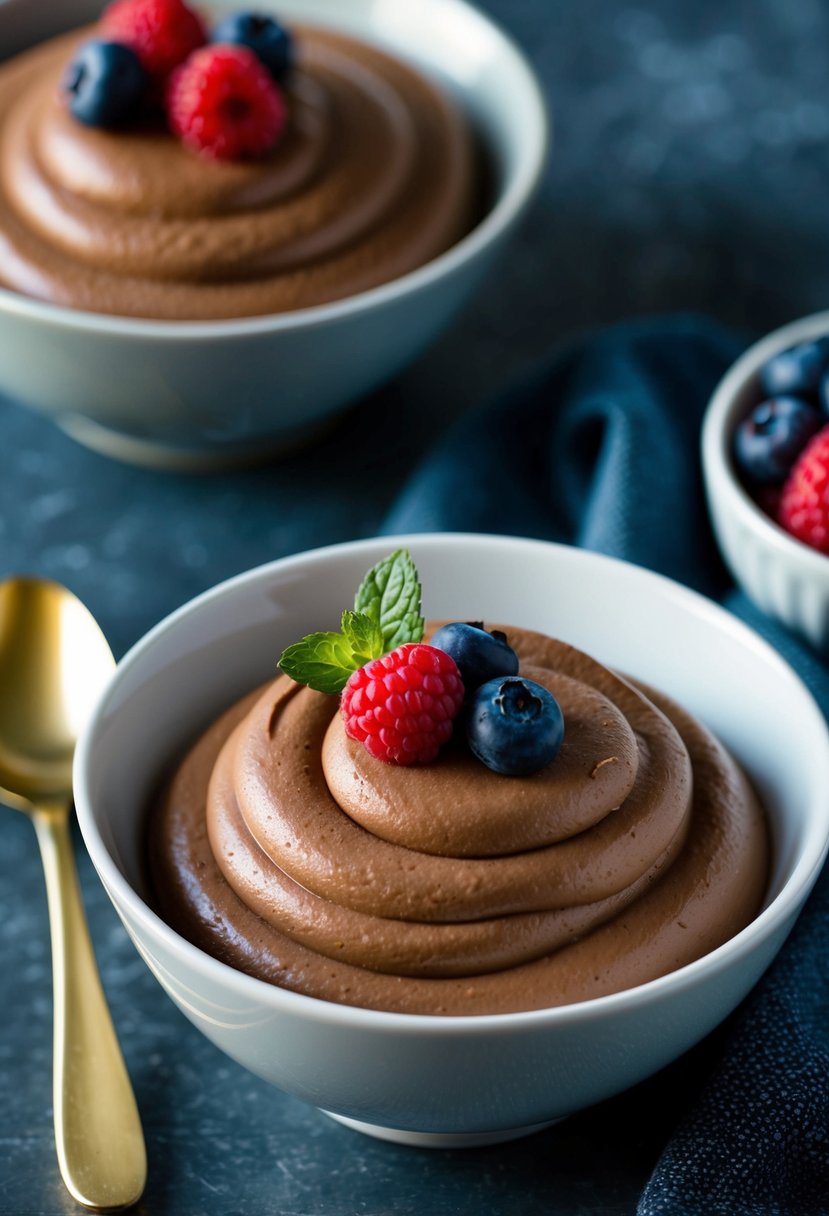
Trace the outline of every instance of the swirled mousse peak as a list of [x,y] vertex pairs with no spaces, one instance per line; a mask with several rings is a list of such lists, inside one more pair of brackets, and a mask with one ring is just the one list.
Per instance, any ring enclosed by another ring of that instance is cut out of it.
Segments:
[[[224,962],[271,983],[324,1000],[406,1013],[453,1015],[512,1012],[577,1002],[644,983],[693,961],[738,933],[760,909],[766,886],[769,846],[765,815],[744,772],[709,730],[667,696],[605,666],[564,642],[523,628],[453,621],[453,636],[476,630],[504,643],[518,668],[482,681],[507,686],[533,720],[539,712],[519,688],[544,689],[556,703],[564,727],[553,759],[531,771],[504,774],[478,759],[463,730],[474,696],[466,688],[451,736],[430,760],[409,764],[379,757],[349,732],[342,691],[316,689],[283,673],[222,712],[176,765],[152,809],[148,854],[159,911],[183,936]],[[443,625],[427,623],[420,641],[398,641],[395,622],[419,620],[420,602],[409,555],[400,551],[377,565],[361,587],[353,613],[372,617],[372,596],[389,643],[437,650]],[[334,635],[308,635],[318,656],[352,662],[369,629],[350,631]],[[468,650],[458,654],[470,683]]]
[[0,284],[32,297],[89,311],[174,320],[227,318],[285,312],[341,299],[407,274],[446,250],[468,232],[479,214],[478,159],[470,127],[454,102],[412,66],[371,44],[315,26],[283,26],[274,16],[234,11],[213,27],[182,0],[116,0],[97,25],[62,36],[14,58],[0,68]]

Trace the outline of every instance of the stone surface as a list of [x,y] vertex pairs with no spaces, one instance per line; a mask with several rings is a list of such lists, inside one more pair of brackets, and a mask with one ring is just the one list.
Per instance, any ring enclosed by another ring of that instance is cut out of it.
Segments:
[[[63,580],[91,606],[119,655],[166,613],[218,580],[287,552],[375,533],[409,469],[447,421],[511,380],[533,359],[579,330],[622,317],[689,309],[704,311],[753,335],[823,306],[829,293],[829,232],[825,205],[829,173],[829,12],[816,0],[646,0],[634,5],[604,0],[483,0],[535,61],[556,116],[553,152],[540,197],[499,271],[440,343],[393,385],[355,408],[314,446],[272,466],[190,479],[125,467],[81,449],[44,420],[0,402],[0,576],[24,570]],[[557,1212],[610,1216],[631,1212],[648,1173],[716,1043],[709,1040],[687,1060],[630,1094],[521,1142],[492,1149],[435,1153],[401,1148],[360,1137],[243,1072],[202,1038],[168,1001],[136,955],[79,845],[82,884],[102,974],[142,1109],[150,1158],[149,1188],[139,1210],[158,1216],[243,1216],[275,1211],[285,1216],[387,1216]],[[0,861],[0,1215],[49,1216],[77,1211],[58,1178],[51,1127],[51,981],[43,886],[32,828],[22,817],[3,809]]]

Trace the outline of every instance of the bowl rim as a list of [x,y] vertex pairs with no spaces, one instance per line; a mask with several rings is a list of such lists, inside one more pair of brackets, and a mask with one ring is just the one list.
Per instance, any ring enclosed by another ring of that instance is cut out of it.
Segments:
[[787,323],[765,335],[747,348],[728,369],[714,389],[704,414],[701,433],[701,448],[703,471],[709,500],[722,511],[732,513],[745,528],[749,528],[783,559],[799,568],[807,576],[829,583],[829,558],[789,534],[762,510],[739,480],[731,456],[731,442],[735,426],[744,408],[740,396],[768,358],[799,343],[829,334],[829,310],[823,310]]
[[[225,319],[195,320],[172,320],[120,316],[83,310],[36,299],[0,286],[0,313],[77,332],[95,332],[105,336],[168,342],[208,338],[213,341],[317,327],[348,320],[427,288],[468,264],[509,231],[537,190],[552,146],[552,117],[549,103],[527,53],[501,24],[467,0],[434,0],[461,12],[465,20],[482,24],[497,41],[523,79],[531,111],[525,154],[505,183],[496,200],[474,228],[452,246],[423,265],[392,280],[343,299],[287,312]],[[403,8],[408,0],[397,0]]]
[[478,548],[489,551],[493,545],[504,545],[533,554],[567,553],[567,560],[616,570],[676,600],[754,650],[789,681],[828,742],[819,763],[823,771],[816,787],[829,791],[829,726],[809,689],[787,661],[754,630],[719,604],[666,576],[615,557],[551,541],[484,533],[447,532],[398,534],[337,543],[284,556],[242,572],[207,589],[163,618],[126,652],[98,700],[76,749],[73,775],[77,813],[81,834],[95,869],[128,931],[130,918],[174,957],[208,981],[267,1006],[271,1014],[294,1014],[318,1023],[369,1029],[376,1033],[434,1035],[506,1034],[535,1027],[567,1026],[576,1022],[597,1021],[687,992],[701,979],[722,974],[773,935],[789,928],[812,889],[829,851],[829,797],[824,812],[820,837],[813,828],[805,842],[801,840],[792,868],[778,893],[743,930],[700,958],[672,972],[629,989],[562,1006],[506,1013],[465,1015],[411,1014],[343,1005],[282,988],[242,972],[206,953],[176,932],[145,901],[124,876],[104,843],[91,807],[87,778],[96,731],[107,711],[108,702],[120,684],[166,634],[206,606],[258,582],[267,583],[291,571],[291,566],[324,563],[333,556],[376,555],[377,548],[423,546]]

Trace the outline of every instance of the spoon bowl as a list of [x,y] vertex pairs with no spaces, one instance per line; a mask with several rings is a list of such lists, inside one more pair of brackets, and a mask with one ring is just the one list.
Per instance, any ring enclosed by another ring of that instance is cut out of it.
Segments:
[[138,1110],[97,971],[78,884],[70,832],[73,760],[76,741],[115,665],[103,633],[85,606],[66,588],[47,580],[19,576],[0,583],[0,800],[32,817],[44,866],[52,943],[54,998],[54,1120],[59,1167],[69,1191],[78,1202],[94,1210],[116,1210],[134,1204],[143,1191],[146,1174],[146,1154]]
[[62,586],[44,579],[12,578],[0,584],[0,706],[0,787],[24,799],[70,798],[71,772],[76,739],[88,718],[100,690],[112,671],[115,663],[103,633],[84,605]]

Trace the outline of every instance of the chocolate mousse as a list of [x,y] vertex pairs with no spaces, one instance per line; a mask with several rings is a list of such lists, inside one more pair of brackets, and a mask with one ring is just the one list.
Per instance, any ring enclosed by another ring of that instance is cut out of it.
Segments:
[[72,54],[93,29],[56,38],[0,67],[0,284],[28,296],[77,309],[135,317],[188,320],[242,317],[300,309],[348,297],[406,274],[444,252],[470,230],[478,215],[480,183],[473,137],[458,107],[418,71],[374,46],[323,29],[295,27],[296,63],[283,86],[288,120],[276,148],[256,160],[206,160],[156,124],[110,130],[83,125],[71,115],[59,87]]
[[451,1015],[499,1013],[564,1005],[630,988],[688,964],[732,937],[759,912],[767,881],[769,846],[765,816],[744,773],[708,729],[662,694],[612,672],[580,651],[534,631],[503,627],[520,661],[520,674],[549,689],[562,707],[567,730],[557,759],[529,776],[502,776],[481,764],[455,737],[432,764],[404,767],[380,762],[345,732],[336,697],[301,686],[284,674],[224,712],[180,762],[152,810],[149,840],[150,865],[159,913],[183,936],[218,959],[263,980],[329,1001],[398,1012]]

